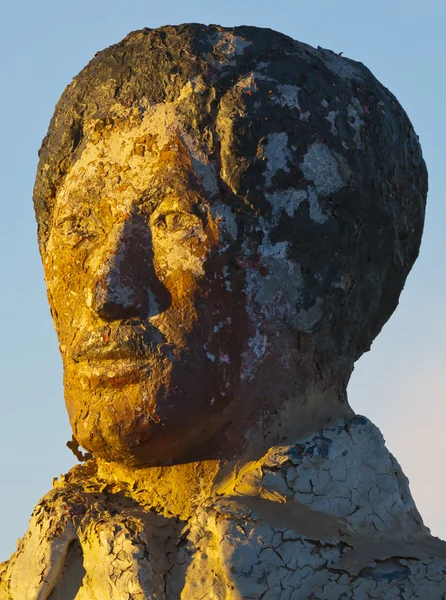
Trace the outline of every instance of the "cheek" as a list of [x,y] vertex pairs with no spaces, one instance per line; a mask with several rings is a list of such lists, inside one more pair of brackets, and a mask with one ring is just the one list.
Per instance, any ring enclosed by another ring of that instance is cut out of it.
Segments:
[[[85,284],[84,257],[78,253],[74,255],[72,247],[66,252],[61,252],[60,246],[55,254],[50,245],[44,263],[44,269],[48,295],[51,311],[59,337],[64,337],[75,334],[70,328],[78,328],[82,325],[78,323],[82,307],[86,307],[85,290]],[[57,260],[53,259],[54,254],[58,255]],[[54,248],[55,241],[51,244]]]
[[220,255],[215,257],[213,261],[206,266],[206,272],[201,284],[200,292],[201,296],[196,301],[199,327],[196,335],[206,341],[209,353],[215,357],[215,363],[221,365],[224,369],[237,365],[240,357],[246,346],[251,325],[246,308],[246,295],[244,291],[244,280],[242,274],[238,271],[229,269],[227,265],[228,255]]
[[187,337],[194,327],[197,321],[196,302],[195,300],[198,292],[199,286],[197,278],[188,271],[177,271],[162,279],[162,282],[169,292],[171,297],[171,304],[168,308],[159,314],[151,318],[150,321],[166,338],[168,342],[178,348],[184,347],[187,343]]
[[207,298],[210,292],[209,277],[207,262],[212,246],[208,238],[201,240],[196,238],[188,239],[172,236],[153,238],[154,268],[157,277],[170,293],[171,299],[171,304],[169,308],[150,320],[164,333],[170,326],[179,328],[178,335],[190,332],[197,320],[197,303],[200,304],[200,298]]
[[171,306],[165,311],[149,320],[178,348],[188,348],[198,354],[215,356],[218,364],[221,354],[221,363],[226,364],[229,352],[232,356],[240,353],[246,334],[246,329],[249,325],[245,306],[246,296],[243,291],[244,281],[227,267],[228,255],[219,255],[214,252],[212,257],[202,263],[203,270],[200,276],[189,270],[179,269],[162,278],[163,285],[168,289],[171,296]]
[[201,278],[204,274],[204,264],[210,249],[210,245],[207,240],[191,239],[187,239],[183,237],[171,235],[163,237],[158,236],[154,236],[153,241],[154,263],[158,276],[162,279],[171,278],[172,274],[188,272],[196,278]]

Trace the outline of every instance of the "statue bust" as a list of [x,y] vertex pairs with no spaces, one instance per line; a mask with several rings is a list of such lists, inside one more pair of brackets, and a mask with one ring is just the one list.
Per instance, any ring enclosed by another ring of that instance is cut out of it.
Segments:
[[315,49],[273,31],[249,27],[226,28],[193,24],[133,32],[118,44],[98,53],[62,94],[41,149],[34,196],[39,241],[50,303],[63,359],[65,399],[74,439],[90,456],[61,479],[35,509],[30,528],[10,561],[1,568],[0,598],[22,600],[157,598],[294,600],[306,598],[442,598],[446,591],[446,549],[424,526],[397,461],[387,452],[380,432],[365,418],[354,415],[345,392],[355,362],[372,342],[395,309],[406,278],[419,252],[427,190],[427,173],[416,134],[397,100],[363,65],[320,48]]

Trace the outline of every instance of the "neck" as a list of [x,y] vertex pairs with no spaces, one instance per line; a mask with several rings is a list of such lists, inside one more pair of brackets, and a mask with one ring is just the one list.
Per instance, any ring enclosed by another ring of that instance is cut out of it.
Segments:
[[[243,450],[229,457],[222,459],[213,459],[182,463],[166,466],[139,468],[131,467],[98,459],[98,477],[114,485],[122,483],[138,503],[165,516],[174,516],[182,520],[187,520],[201,504],[211,497],[216,488],[220,488],[224,481],[229,481],[255,461],[259,460],[271,447],[283,444],[292,444],[303,435],[315,432],[342,417],[348,417],[354,414],[345,399],[345,395],[341,395],[331,388],[317,384],[305,393],[277,406],[275,410],[260,414],[243,433],[243,439],[236,445]],[[242,436],[239,422],[237,432],[227,432],[226,439],[234,441],[234,435]]]
[[[263,413],[259,419],[254,420],[251,428],[247,429],[245,436],[246,442],[246,455],[249,460],[257,460],[273,446],[291,444],[304,435],[310,434],[328,426],[340,418],[353,416],[354,412],[348,404],[346,390],[327,385],[323,382],[319,382],[307,387],[304,392],[295,396],[287,396],[285,400],[280,401],[280,397],[273,410]],[[270,402],[273,407],[274,402]]]
[[124,484],[130,492],[131,496],[147,509],[151,509],[167,517],[173,516],[182,520],[188,520],[198,506],[210,496],[215,479],[223,466],[222,461],[214,460],[195,462],[162,467],[134,468],[98,459],[98,478],[116,485]]

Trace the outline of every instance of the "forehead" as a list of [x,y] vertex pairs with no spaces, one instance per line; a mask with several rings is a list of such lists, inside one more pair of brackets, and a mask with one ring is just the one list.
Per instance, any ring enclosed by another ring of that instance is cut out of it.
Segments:
[[210,157],[211,152],[205,140],[201,140],[199,135],[191,135],[178,115],[176,103],[165,103],[146,108],[142,119],[131,113],[123,114],[122,108],[118,119],[97,120],[90,123],[87,133],[87,140],[81,155],[70,170],[57,194],[57,204],[68,202],[68,191],[72,197],[72,191],[85,192],[94,190],[110,196],[132,197],[161,182],[167,185],[170,179],[173,184],[178,185],[180,179],[184,187],[192,174],[199,181],[207,194],[214,195],[218,189],[215,164]]

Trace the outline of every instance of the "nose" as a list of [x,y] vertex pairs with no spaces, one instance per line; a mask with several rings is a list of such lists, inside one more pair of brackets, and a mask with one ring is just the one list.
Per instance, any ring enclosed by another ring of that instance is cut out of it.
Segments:
[[93,280],[91,300],[91,309],[102,319],[108,321],[120,320],[133,317],[149,317],[163,312],[171,304],[171,297],[168,291],[158,278],[155,272],[151,232],[149,226],[140,219],[134,217],[127,220],[114,229],[110,234],[107,247],[102,262]]

